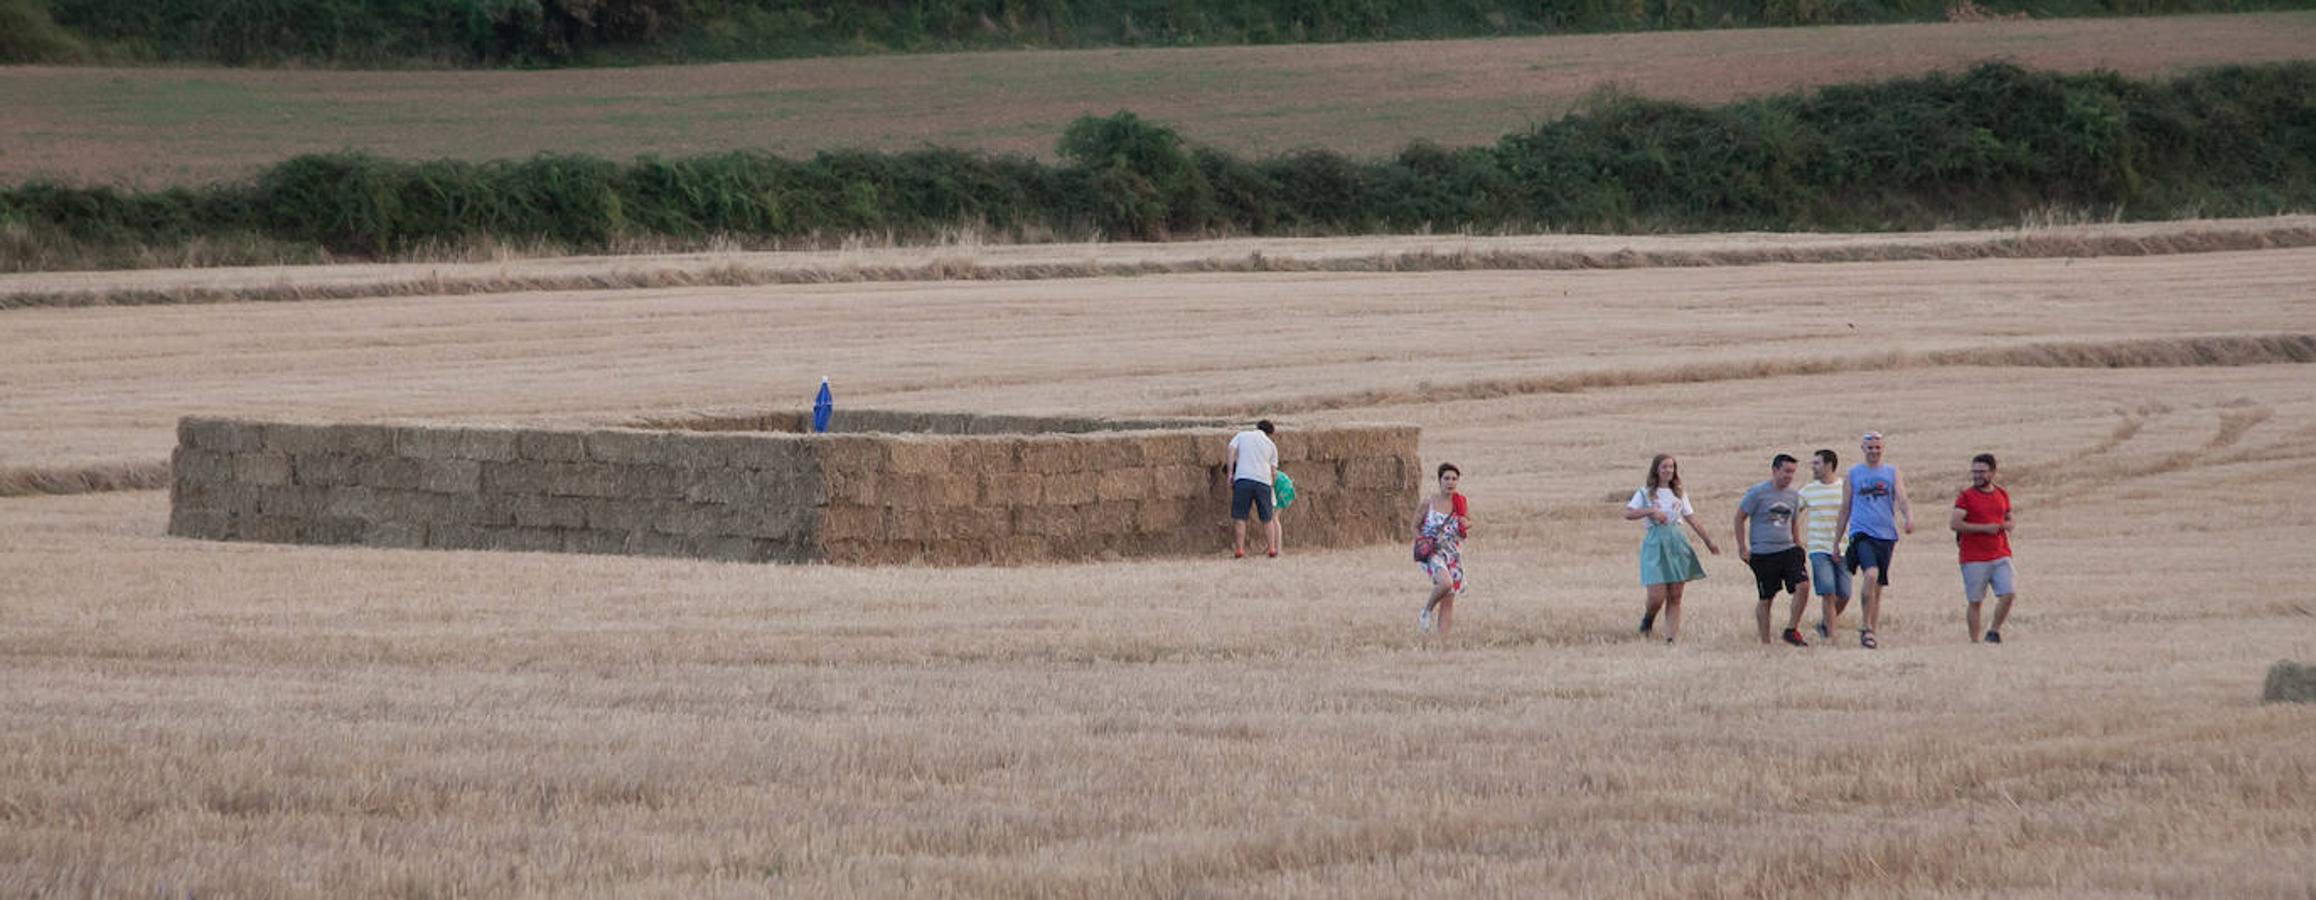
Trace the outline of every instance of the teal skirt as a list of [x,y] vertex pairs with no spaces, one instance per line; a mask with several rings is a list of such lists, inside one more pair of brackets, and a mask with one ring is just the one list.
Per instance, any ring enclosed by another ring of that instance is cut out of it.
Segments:
[[1640,572],[1643,585],[1683,583],[1702,579],[1706,577],[1698,558],[1680,529],[1679,522],[1664,524],[1651,524],[1647,529],[1640,551]]

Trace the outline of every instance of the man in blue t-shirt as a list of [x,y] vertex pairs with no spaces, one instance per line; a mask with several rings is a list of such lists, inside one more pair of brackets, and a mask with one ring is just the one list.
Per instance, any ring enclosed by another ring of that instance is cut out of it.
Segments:
[[1909,534],[1915,529],[1903,481],[1897,466],[1883,464],[1884,440],[1878,432],[1866,432],[1861,443],[1866,462],[1851,468],[1846,478],[1847,489],[1836,529],[1850,540],[1845,560],[1846,568],[1859,574],[1857,585],[1862,617],[1861,646],[1872,650],[1879,646],[1874,630],[1878,624],[1879,605],[1900,531]]

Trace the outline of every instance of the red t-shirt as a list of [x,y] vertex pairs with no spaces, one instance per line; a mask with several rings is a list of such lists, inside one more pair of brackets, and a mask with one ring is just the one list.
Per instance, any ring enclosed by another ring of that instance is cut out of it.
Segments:
[[[1982,492],[1973,487],[1962,489],[1955,503],[1955,508],[1965,511],[1964,522],[1970,524],[1995,524],[2007,520],[2011,507],[2010,500],[2005,490],[1997,486],[1990,492]],[[1959,533],[1960,561],[1964,563],[1987,562],[2006,558],[2011,555],[2007,533]]]

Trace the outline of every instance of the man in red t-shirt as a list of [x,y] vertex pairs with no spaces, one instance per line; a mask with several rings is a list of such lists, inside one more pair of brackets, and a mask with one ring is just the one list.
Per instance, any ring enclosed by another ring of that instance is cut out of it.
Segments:
[[1985,643],[2002,643],[2000,630],[2010,611],[2016,593],[2008,537],[2013,528],[2011,503],[2006,491],[1996,483],[1997,463],[1993,454],[1980,453],[1971,460],[1972,485],[1960,491],[1950,515],[1950,526],[1957,534],[1967,610],[1967,624],[1972,641],[1980,641],[1980,603],[1990,588],[1999,601],[1991,624],[1984,633]]

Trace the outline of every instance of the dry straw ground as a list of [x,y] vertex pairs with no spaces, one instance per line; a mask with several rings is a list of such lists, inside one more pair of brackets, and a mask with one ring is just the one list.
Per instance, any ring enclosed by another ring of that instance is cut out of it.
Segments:
[[[543,420],[800,402],[825,373],[843,401],[883,407],[1131,415],[1229,408],[1423,425],[1426,460],[1459,462],[1481,526],[1456,635],[1425,641],[1412,633],[1422,580],[1396,546],[1288,557],[968,570],[795,568],[633,559],[214,544],[168,539],[162,492],[0,498],[0,895],[813,896],[913,893],[1026,896],[1523,894],[2307,896],[2316,890],[2316,707],[2257,702],[2270,661],[2316,658],[2303,535],[2316,518],[2316,393],[2308,390],[2316,248],[2153,257],[1879,262],[1569,271],[1222,273],[1039,281],[807,284],[127,308],[17,309],[0,314],[0,465],[68,467],[159,459],[182,412]],[[1615,515],[1654,450],[1681,454],[1703,518],[1719,533],[1770,452],[1850,447],[1868,426],[1887,432],[1926,526],[1900,548],[1879,650],[1762,648],[1750,636],[1750,583],[1733,557],[1709,558],[1680,647],[1635,641],[1634,527]],[[2000,648],[1967,644],[1943,511],[1975,451],[2001,453],[2020,508],[2021,607]]]

